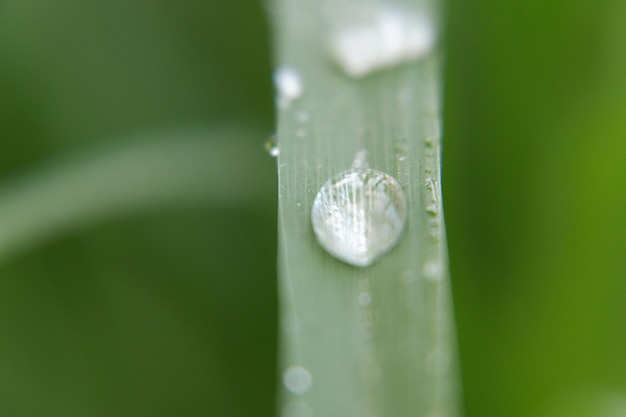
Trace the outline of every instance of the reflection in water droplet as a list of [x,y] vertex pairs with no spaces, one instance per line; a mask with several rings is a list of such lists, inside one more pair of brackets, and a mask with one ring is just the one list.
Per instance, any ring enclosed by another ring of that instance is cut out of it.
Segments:
[[269,154],[270,156],[275,157],[279,156],[280,151],[278,145],[277,137],[276,135],[272,135],[265,143],[264,145],[265,149]]
[[380,171],[364,168],[354,168],[337,175],[323,185],[315,198],[312,209],[312,220],[313,228],[320,244],[330,253],[343,261],[356,266],[367,266],[380,256],[395,246],[404,228],[406,216],[406,199],[400,186],[394,178]]
[[274,80],[278,93],[278,103],[281,108],[288,108],[291,102],[300,98],[303,92],[303,86],[300,75],[295,69],[288,67],[279,67],[274,74]]
[[424,14],[411,13],[388,5],[377,4],[373,6],[369,5],[367,9],[352,13],[353,21],[337,31],[332,39],[331,48],[333,54],[341,67],[349,76],[360,77],[380,69],[387,68],[424,56],[433,48],[436,38],[436,27],[432,20]]
[[307,392],[310,388],[312,384],[312,377],[308,370],[303,367],[299,366],[293,366],[286,369],[283,375],[283,382],[286,388],[291,392],[295,394],[303,394]]

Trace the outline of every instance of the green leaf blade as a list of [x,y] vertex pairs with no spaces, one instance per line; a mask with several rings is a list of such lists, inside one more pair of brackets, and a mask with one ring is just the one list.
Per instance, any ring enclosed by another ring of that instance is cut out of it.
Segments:
[[[184,206],[227,206],[264,205],[271,207],[269,189],[263,185],[272,181],[264,170],[255,170],[264,158],[261,149],[248,145],[258,132],[234,127],[219,128],[195,128],[140,134],[130,140],[122,140],[120,144],[58,157],[33,168],[25,173],[4,181],[0,188],[0,263],[10,256],[65,234],[120,217]],[[224,164],[223,160],[238,161],[238,164]]]
[[[306,368],[313,378],[310,388],[301,393],[282,387],[281,404],[285,415],[396,416],[459,416],[457,370],[440,185],[439,57],[436,52],[421,60],[401,65],[357,79],[346,77],[331,60],[327,45],[329,26],[324,17],[321,4],[283,0],[276,2],[277,60],[280,66],[296,68],[302,80],[302,96],[279,109],[279,257],[282,322],[282,374],[295,366]],[[369,267],[357,268],[337,260],[323,250],[316,240],[311,225],[311,206],[318,190],[331,177],[351,167],[355,157],[364,152],[370,167],[392,175],[400,182],[408,202],[407,227],[397,246]]]

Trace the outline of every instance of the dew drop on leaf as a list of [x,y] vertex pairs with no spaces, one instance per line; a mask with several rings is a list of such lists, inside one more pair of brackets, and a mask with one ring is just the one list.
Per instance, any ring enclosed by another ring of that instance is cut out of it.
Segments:
[[406,199],[399,183],[389,175],[377,170],[366,168],[354,168],[337,175],[323,185],[314,200],[311,216],[313,228],[319,242],[330,254],[351,265],[363,267],[370,265],[379,257],[393,248],[397,243],[404,229],[406,218]]
[[280,150],[278,146],[278,140],[276,135],[272,135],[265,143],[264,146],[269,155],[273,157],[278,157],[280,153]]
[[298,71],[290,67],[279,67],[274,73],[273,79],[277,90],[277,102],[279,107],[284,109],[289,107],[292,102],[300,98],[303,93],[303,89],[304,89],[302,81]]
[[352,11],[347,22],[339,27],[331,38],[330,50],[333,56],[346,74],[352,77],[362,77],[372,72],[387,68],[420,58],[426,55],[433,49],[436,39],[436,28],[433,21],[427,14],[414,12],[393,7],[387,4],[369,3],[364,3],[360,10]]
[[312,377],[309,371],[305,368],[301,366],[291,366],[284,371],[283,378],[283,382],[288,391],[294,394],[303,394],[307,392],[310,388],[312,384]]

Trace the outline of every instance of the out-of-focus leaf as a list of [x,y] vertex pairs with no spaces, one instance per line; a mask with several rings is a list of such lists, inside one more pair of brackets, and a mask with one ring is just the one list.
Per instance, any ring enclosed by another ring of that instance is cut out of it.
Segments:
[[[24,249],[71,230],[79,229],[97,222],[135,213],[158,210],[172,206],[193,205],[241,206],[268,205],[272,195],[272,176],[269,170],[257,169],[267,157],[260,148],[248,145],[249,132],[230,129],[208,129],[146,135],[144,140],[121,140],[117,146],[93,150],[54,161],[8,181],[0,189],[0,260],[17,250]],[[237,161],[225,165],[224,161]]]

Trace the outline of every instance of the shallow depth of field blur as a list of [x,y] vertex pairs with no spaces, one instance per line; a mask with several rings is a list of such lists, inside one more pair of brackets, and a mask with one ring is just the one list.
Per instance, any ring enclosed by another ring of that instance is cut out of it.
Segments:
[[[86,175],[99,154],[197,135],[218,173],[221,188],[250,183],[249,198],[202,196],[161,204],[139,204],[140,209],[114,210],[32,235],[25,244],[6,238],[7,222],[37,223],[28,209],[0,219],[0,294],[0,415],[9,417],[202,416],[274,416],[277,338],[275,166],[261,146],[274,125],[271,77],[271,26],[259,1],[139,0],[86,1],[4,0],[0,2],[0,213],[22,189],[34,190],[45,178],[31,173],[64,171],[64,160],[78,161],[75,177]],[[507,2],[450,0],[447,14],[444,131],[444,199],[467,417],[610,417],[626,415],[626,52],[626,6],[618,1],[515,0]],[[209,155],[230,128],[244,133],[232,136],[250,157],[242,159],[235,154]],[[65,190],[62,201],[48,197],[30,202],[39,210],[71,210],[75,193]],[[115,192],[105,202],[115,206]],[[137,159],[137,171],[147,162]]]

